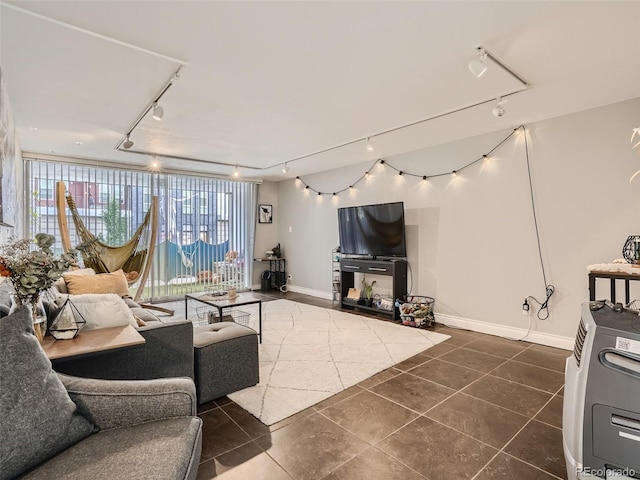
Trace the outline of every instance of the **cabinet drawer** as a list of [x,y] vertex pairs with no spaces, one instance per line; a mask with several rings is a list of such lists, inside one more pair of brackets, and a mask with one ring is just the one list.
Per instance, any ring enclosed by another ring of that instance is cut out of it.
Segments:
[[382,275],[392,275],[394,271],[394,266],[393,262],[377,261],[369,261],[353,259],[343,259],[341,262],[341,269],[344,271],[348,271],[360,273],[366,273]]

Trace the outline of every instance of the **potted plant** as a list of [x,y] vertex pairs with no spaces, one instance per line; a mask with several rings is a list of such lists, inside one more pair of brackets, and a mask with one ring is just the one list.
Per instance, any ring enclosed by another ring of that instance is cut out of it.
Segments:
[[373,297],[373,287],[376,283],[375,279],[373,282],[369,283],[367,282],[365,277],[363,277],[362,281],[363,289],[363,293],[365,300],[365,305],[369,307],[373,306],[372,305]]

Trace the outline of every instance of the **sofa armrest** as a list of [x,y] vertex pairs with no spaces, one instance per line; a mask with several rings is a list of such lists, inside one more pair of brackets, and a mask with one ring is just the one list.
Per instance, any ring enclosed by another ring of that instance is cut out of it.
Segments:
[[191,322],[185,320],[176,322],[156,323],[138,328],[138,332],[145,338],[145,344],[140,346],[112,351],[93,356],[88,356],[77,358],[54,360],[53,365],[56,372],[80,377],[113,380],[144,380],[158,378],[185,377],[194,378],[193,326]]
[[185,416],[195,416],[197,412],[196,392],[193,380],[189,378],[178,378],[134,381],[116,381],[81,378],[58,374],[73,401],[77,406],[79,413],[92,422],[101,430],[130,426],[152,421]]

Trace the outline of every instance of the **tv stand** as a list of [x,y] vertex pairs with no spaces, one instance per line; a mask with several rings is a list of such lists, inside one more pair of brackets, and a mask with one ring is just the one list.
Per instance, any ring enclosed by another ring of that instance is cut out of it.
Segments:
[[[344,308],[351,308],[392,316],[392,320],[400,320],[400,314],[399,310],[395,305],[395,300],[404,298],[407,294],[407,264],[406,260],[389,261],[379,260],[342,258],[340,264],[341,288],[341,306]],[[350,288],[354,288],[354,273],[359,273],[371,275],[392,276],[392,292],[394,307],[392,311],[388,311],[375,307],[369,307],[361,305],[347,299],[348,292]]]

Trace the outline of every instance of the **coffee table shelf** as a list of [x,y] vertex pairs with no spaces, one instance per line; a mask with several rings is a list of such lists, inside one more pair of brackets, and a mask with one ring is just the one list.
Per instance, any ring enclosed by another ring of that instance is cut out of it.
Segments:
[[185,294],[185,316],[188,320],[188,301],[196,301],[217,309],[217,315],[211,318],[216,318],[223,319],[225,315],[224,313],[225,309],[230,310],[231,317],[234,308],[255,304],[258,304],[258,330],[256,331],[260,343],[262,343],[262,301],[250,294],[239,294],[236,298],[232,299],[224,298],[220,300],[216,300],[215,296],[207,296],[207,294]]

